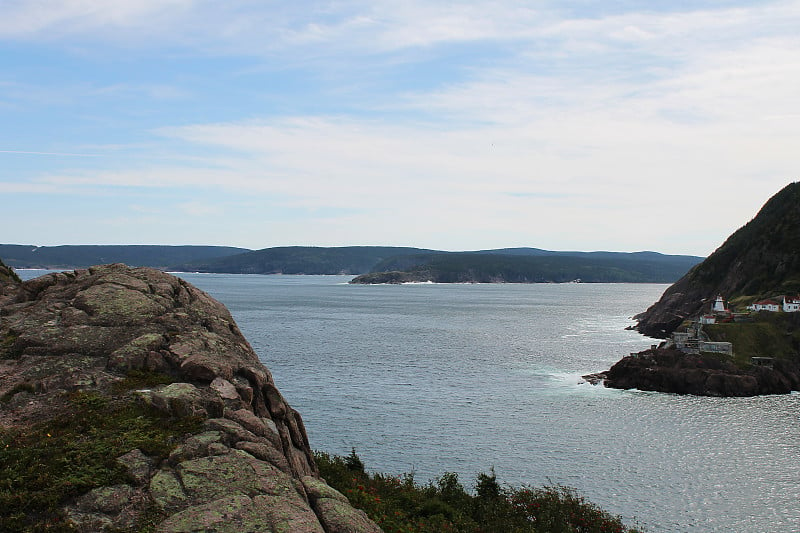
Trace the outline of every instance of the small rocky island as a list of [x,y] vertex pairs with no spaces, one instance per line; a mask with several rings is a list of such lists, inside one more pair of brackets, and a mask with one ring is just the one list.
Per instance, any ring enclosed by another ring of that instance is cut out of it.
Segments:
[[301,416],[288,405],[224,306],[183,280],[153,269],[110,265],[47,275],[23,283],[0,262],[0,459],[13,485],[0,492],[0,528],[4,531],[54,530],[59,531],[164,531],[375,533],[381,529],[319,477]]
[[787,393],[800,390],[800,244],[800,183],[791,183],[766,202],[756,217],[729,237],[715,252],[667,289],[659,301],[635,318],[638,322],[635,328],[645,335],[666,340],[658,346],[623,358],[606,372],[585,376],[586,381],[604,384],[608,387],[712,396],[746,396]]

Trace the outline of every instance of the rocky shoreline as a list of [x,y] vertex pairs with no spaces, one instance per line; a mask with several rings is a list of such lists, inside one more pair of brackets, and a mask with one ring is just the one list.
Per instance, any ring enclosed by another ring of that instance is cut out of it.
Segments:
[[[57,501],[47,513],[81,531],[139,530],[143,523],[155,524],[154,531],[289,531],[301,533],[376,533],[382,530],[320,478],[301,417],[285,400],[224,306],[189,283],[157,270],[115,264],[44,276],[22,283],[0,269],[0,436],[9,436],[7,448],[22,458],[25,446],[13,450],[9,446],[49,421],[69,419],[80,405],[91,405],[99,418],[130,409],[147,409],[163,420],[197,420],[198,430],[175,441],[167,457],[157,457],[134,447],[116,457],[117,467],[127,470],[127,481],[103,486]],[[133,376],[157,376],[161,382],[145,387],[124,387]],[[49,520],[20,514],[0,520]],[[21,529],[43,527],[48,522],[32,522]]]
[[800,366],[787,361],[775,360],[772,367],[760,366],[740,366],[724,356],[709,354],[689,355],[674,349],[652,348],[631,356],[625,357],[604,372],[582,376],[587,382],[611,388],[723,397],[740,397],[773,394],[785,394],[800,390]]

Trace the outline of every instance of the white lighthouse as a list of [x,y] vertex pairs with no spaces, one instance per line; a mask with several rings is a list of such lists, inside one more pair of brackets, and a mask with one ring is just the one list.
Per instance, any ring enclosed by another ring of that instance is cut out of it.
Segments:
[[725,303],[722,296],[718,295],[713,306],[712,310],[715,312],[726,312]]

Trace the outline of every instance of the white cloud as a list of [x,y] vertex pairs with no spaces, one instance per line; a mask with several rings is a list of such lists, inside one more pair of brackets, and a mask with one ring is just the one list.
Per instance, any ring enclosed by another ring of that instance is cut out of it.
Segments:
[[[246,108],[225,121],[157,128],[172,163],[150,159],[76,171],[52,171],[17,189],[100,190],[125,187],[192,191],[179,210],[200,216],[235,211],[207,196],[221,193],[253,198],[273,208],[308,212],[304,220],[285,222],[286,233],[324,245],[357,235],[374,243],[391,242],[454,248],[433,240],[457,242],[480,238],[486,247],[525,244],[544,247],[615,248],[615,239],[625,239],[631,249],[663,249],[650,230],[654,220],[665,226],[658,234],[695,239],[698,231],[722,237],[747,220],[767,197],[796,175],[796,148],[800,139],[800,41],[796,32],[800,18],[800,1],[773,2],[749,7],[562,17],[557,4],[504,1],[454,5],[435,2],[362,2],[275,4],[252,2],[14,2],[0,22],[0,37],[110,43],[147,47],[183,46],[196,52],[266,58],[270,69],[312,61],[317,69],[343,69],[338,84],[356,71],[387,62],[449,57],[454,47],[467,44],[457,59],[461,79],[427,84],[424,89],[407,89],[399,96],[392,82],[356,115],[321,103],[319,112],[245,119],[260,112]],[[87,84],[99,97],[181,99],[186,93],[170,84]],[[492,60],[472,61],[468,53],[477,44]],[[714,197],[725,207],[721,215],[705,216]],[[324,90],[349,94],[350,87],[331,85]],[[330,211],[347,213],[327,218]]]
[[[788,181],[786,176],[755,173],[747,150],[732,149],[725,138],[718,138],[674,125],[670,128],[626,120],[591,128],[593,117],[553,117],[529,127],[493,125],[463,129],[422,128],[420,124],[388,125],[337,117],[300,117],[280,121],[210,124],[162,130],[161,134],[206,147],[217,168],[162,167],[51,178],[47,182],[64,186],[190,189],[193,196],[210,198],[219,192],[261,199],[266,211],[271,208],[307,210],[302,221],[292,220],[292,235],[314,234],[316,244],[337,244],[335,235],[377,243],[395,233],[392,241],[454,249],[459,245],[428,241],[436,233],[464,245],[482,234],[484,246],[524,244],[560,248],[620,248],[613,243],[625,240],[631,249],[666,249],[663,242],[654,243],[652,220],[693,237],[700,223],[704,231],[724,235],[751,217],[766,197]],[[211,214],[224,206],[201,200],[181,206],[194,215]],[[331,209],[351,211],[320,224],[314,211]],[[716,215],[712,212],[710,198],[725,204]],[[679,241],[671,251],[686,251]]]
[[220,50],[256,53],[296,46],[323,45],[333,51],[344,50],[363,55],[415,47],[429,47],[439,44],[471,42],[548,42],[542,51],[549,54],[559,50],[604,49],[615,42],[634,43],[670,38],[677,52],[685,52],[679,41],[687,35],[694,35],[708,43],[722,30],[730,32],[729,39],[751,34],[790,33],[800,8],[797,1],[776,2],[744,8],[677,10],[666,14],[644,11],[612,16],[564,17],[560,12],[564,5],[556,2],[541,2],[532,7],[530,3],[516,0],[462,3],[411,0],[406,2],[369,1],[270,3],[235,0],[223,3],[194,0],[123,0],[111,2],[100,0],[5,0],[0,25],[0,38],[68,39],[72,37],[110,42],[121,40],[148,48],[156,44],[183,44],[205,50],[215,46]]

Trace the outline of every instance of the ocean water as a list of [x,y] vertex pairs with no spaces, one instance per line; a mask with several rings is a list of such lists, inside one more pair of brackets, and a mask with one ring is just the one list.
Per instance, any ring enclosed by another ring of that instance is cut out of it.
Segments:
[[284,276],[179,274],[226,304],[290,404],[302,414],[313,448],[345,455],[354,447],[369,469],[396,474],[411,471],[420,482],[453,470],[468,487],[479,473],[494,468],[499,480],[510,485],[559,483],[575,488],[588,499],[652,532],[800,532],[800,394],[746,398],[707,398],[607,389],[580,382],[580,375],[606,369],[620,357],[658,342],[625,329],[633,323],[630,317],[656,301],[667,285],[647,284],[547,284],[350,286],[346,276]]

